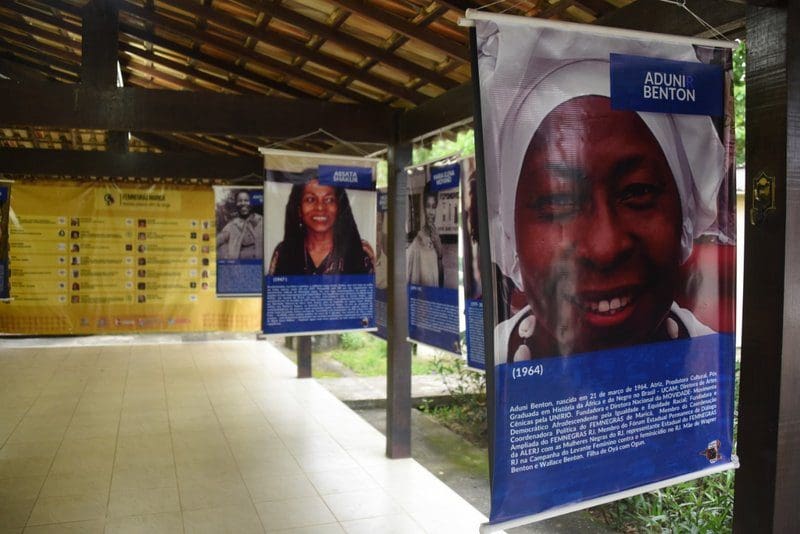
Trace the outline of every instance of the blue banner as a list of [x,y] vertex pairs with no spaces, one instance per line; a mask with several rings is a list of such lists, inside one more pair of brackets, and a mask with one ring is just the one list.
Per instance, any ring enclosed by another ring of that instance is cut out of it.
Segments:
[[610,59],[611,103],[613,109],[653,112],[719,116],[723,115],[723,68],[719,65],[680,61],[612,53]]
[[377,194],[376,234],[377,240],[375,271],[375,321],[377,328],[374,334],[383,339],[387,339],[387,313],[388,259],[385,250],[388,238],[387,232],[388,226],[388,192],[384,189],[378,189]]
[[265,276],[262,321],[262,331],[267,334],[295,333],[365,329],[374,327],[374,274],[365,275],[313,275]]
[[329,186],[369,190],[375,189],[375,183],[372,168],[368,167],[339,166],[325,165],[319,165],[318,170],[318,179],[320,184]]
[[446,165],[432,165],[430,168],[430,189],[433,191],[438,191],[460,187],[461,169],[461,163],[455,163]]
[[408,289],[409,329],[409,337],[413,340],[456,353],[460,354],[459,324],[458,317],[458,290],[449,288],[424,286],[409,284]]
[[263,260],[259,259],[252,260],[218,260],[216,274],[216,289],[217,295],[224,295],[229,296],[254,295],[261,296],[261,291],[263,264]]
[[478,369],[485,369],[484,333],[483,314],[483,304],[482,300],[467,300],[465,308],[466,327],[467,362],[470,367]]
[[715,463],[731,463],[734,372],[734,335],[714,334],[701,337],[565,357],[547,358],[497,366],[495,399],[502,409],[497,411],[491,522],[497,522],[582,501],[707,468]]

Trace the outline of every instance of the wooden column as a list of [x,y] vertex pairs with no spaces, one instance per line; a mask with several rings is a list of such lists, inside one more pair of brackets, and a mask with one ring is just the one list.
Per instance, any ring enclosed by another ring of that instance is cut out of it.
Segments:
[[[738,436],[738,450],[741,466],[736,475],[734,513],[734,533],[768,532],[779,533],[796,531],[800,522],[800,368],[800,5],[788,1],[785,8],[747,7],[747,165],[744,296],[741,376]],[[750,209],[753,204],[753,183],[761,174],[775,178],[775,207],[760,224],[755,225]]]
[[[119,19],[117,2],[113,0],[90,0],[83,9],[82,32],[81,83],[97,88],[112,89],[117,87],[117,75],[119,32]],[[106,146],[109,151],[128,152],[128,132],[110,131],[107,133]]]
[[391,458],[406,458],[411,456],[411,351],[408,341],[408,308],[406,264],[405,260],[406,234],[405,226],[407,198],[407,191],[405,167],[412,163],[412,147],[410,142],[399,143],[397,135],[399,128],[397,124],[393,130],[396,136],[389,148],[388,157],[389,166],[388,209],[388,252],[387,325],[387,432],[386,455]]
[[296,342],[297,366],[297,378],[312,378],[312,340],[311,336],[299,336],[295,338]]

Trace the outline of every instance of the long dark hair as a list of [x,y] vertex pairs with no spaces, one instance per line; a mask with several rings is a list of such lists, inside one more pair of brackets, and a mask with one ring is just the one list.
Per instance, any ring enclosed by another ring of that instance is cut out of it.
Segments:
[[[334,241],[331,257],[332,262],[341,262],[340,272],[350,274],[359,274],[367,272],[370,262],[365,260],[366,254],[363,249],[361,238],[352,211],[348,196],[344,188],[333,187],[338,208],[336,219],[333,226],[333,237]],[[284,236],[274,274],[279,275],[296,274],[304,272],[306,259],[305,240],[307,230],[300,216],[301,204],[306,184],[300,183],[293,186],[286,206],[285,217]]]

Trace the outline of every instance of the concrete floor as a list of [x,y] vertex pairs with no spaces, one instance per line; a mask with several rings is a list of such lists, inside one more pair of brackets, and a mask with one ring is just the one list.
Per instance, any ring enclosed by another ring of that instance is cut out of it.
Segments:
[[384,455],[385,439],[380,433],[313,380],[296,380],[294,366],[267,341],[206,341],[202,343],[174,343],[168,337],[151,344],[106,345],[96,340],[54,340],[38,346],[29,342],[0,342],[0,533],[91,532],[179,532],[448,533],[475,533],[484,516],[414,460],[387,460]]

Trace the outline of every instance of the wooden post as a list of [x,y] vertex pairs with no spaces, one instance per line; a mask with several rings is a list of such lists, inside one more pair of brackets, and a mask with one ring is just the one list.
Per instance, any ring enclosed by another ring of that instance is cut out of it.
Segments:
[[[800,241],[800,84],[800,6],[795,2],[786,2],[783,8],[747,7],[747,161],[744,302],[738,437],[738,452],[741,464],[735,480],[734,532],[743,534],[752,532],[777,533],[796,531],[800,522],[800,395]],[[761,176],[775,179],[775,208],[760,223],[751,211],[754,199],[754,181]]]
[[311,336],[295,336],[296,343],[297,365],[297,378],[312,378],[312,340]]
[[[117,86],[119,35],[119,16],[117,2],[110,0],[90,0],[83,9],[82,34],[81,83],[99,88],[111,89]],[[119,152],[128,152],[128,133],[119,131],[108,131],[106,141],[107,150]]]
[[398,139],[399,128],[396,122],[395,137],[388,151],[389,168],[388,205],[388,249],[387,327],[387,429],[386,455],[390,458],[406,458],[411,456],[411,353],[408,338],[408,309],[406,263],[405,259],[406,237],[405,226],[407,198],[405,167],[412,163],[412,147],[410,142],[400,143]]

